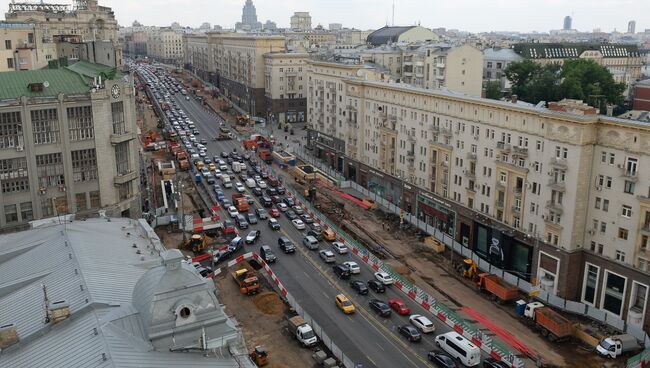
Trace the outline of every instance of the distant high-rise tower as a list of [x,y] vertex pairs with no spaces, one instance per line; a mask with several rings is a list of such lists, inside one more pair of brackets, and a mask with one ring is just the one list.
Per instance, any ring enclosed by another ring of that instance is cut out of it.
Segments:
[[571,30],[572,28],[572,20],[571,16],[565,16],[564,20],[563,29],[564,30]]
[[628,29],[627,33],[632,34],[636,33],[635,32],[636,21],[632,20],[628,22]]
[[236,29],[251,30],[258,30],[262,28],[262,23],[257,21],[256,9],[251,0],[246,0],[245,4],[243,8],[242,17],[242,21],[236,24]]

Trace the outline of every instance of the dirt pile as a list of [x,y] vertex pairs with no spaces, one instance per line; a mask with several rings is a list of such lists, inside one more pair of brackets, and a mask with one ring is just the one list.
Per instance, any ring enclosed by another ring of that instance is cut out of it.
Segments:
[[265,314],[271,315],[275,315],[280,314],[284,312],[284,304],[276,293],[272,292],[264,292],[257,295],[253,298],[253,301],[258,310]]

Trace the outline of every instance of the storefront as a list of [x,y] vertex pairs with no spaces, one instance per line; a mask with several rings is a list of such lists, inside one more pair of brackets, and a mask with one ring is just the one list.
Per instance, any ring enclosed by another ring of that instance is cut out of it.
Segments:
[[368,183],[367,188],[372,192],[394,204],[399,206],[402,198],[402,183],[398,180],[383,174],[375,170],[369,169]]
[[452,210],[451,205],[437,199],[432,196],[421,191],[417,196],[416,214],[418,219],[440,230],[453,237],[455,235],[456,219],[456,213]]
[[532,267],[533,252],[533,248],[517,239],[508,230],[504,231],[476,221],[474,227],[475,231],[474,236],[475,241],[472,249],[482,258],[486,260],[495,266],[529,281]]

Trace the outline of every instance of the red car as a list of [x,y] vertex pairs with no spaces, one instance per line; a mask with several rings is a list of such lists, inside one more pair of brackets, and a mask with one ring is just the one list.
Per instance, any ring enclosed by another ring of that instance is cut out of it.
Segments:
[[280,211],[276,208],[271,208],[269,212],[272,217],[276,218],[280,217]]
[[400,315],[407,315],[411,313],[411,309],[408,307],[406,305],[403,301],[396,299],[389,299],[388,302],[389,306]]

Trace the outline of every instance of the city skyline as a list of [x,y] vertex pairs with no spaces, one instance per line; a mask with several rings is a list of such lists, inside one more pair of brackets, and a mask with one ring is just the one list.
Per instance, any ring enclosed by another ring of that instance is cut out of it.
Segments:
[[[522,1],[515,3],[499,0],[488,3],[477,0],[464,0],[453,2],[435,3],[423,0],[408,0],[395,3],[395,25],[414,25],[418,23],[427,28],[441,27],[477,33],[493,31],[542,32],[562,29],[565,15],[572,16],[573,29],[588,32],[598,28],[607,33],[613,31],[626,32],[629,21],[635,20],[637,33],[650,28],[650,3],[639,0],[577,0],[572,2],[570,7],[560,0],[550,0],[543,2]],[[252,1],[257,9],[258,20],[262,22],[269,20],[276,22],[279,27],[288,28],[291,15],[296,11],[310,11],[313,26],[320,24],[326,27],[330,23],[342,23],[345,27],[361,29],[376,29],[391,23],[392,0],[373,2],[362,0],[351,3],[338,0],[323,1],[309,0],[304,1],[288,0],[280,4],[266,0]],[[129,26],[136,20],[145,25],[167,26],[176,21],[184,26],[199,27],[204,21],[227,28],[234,28],[236,22],[240,21],[245,0],[225,0],[218,3],[205,0],[193,0],[194,7],[188,7],[187,2],[179,0],[168,0],[163,9],[158,10],[153,2],[126,2],[114,0],[101,0],[100,5],[113,8],[120,25]],[[8,2],[3,6],[3,12],[7,12]],[[346,8],[343,12],[333,10]],[[171,13],[166,9],[175,9]],[[532,18],[527,14],[536,14]]]

